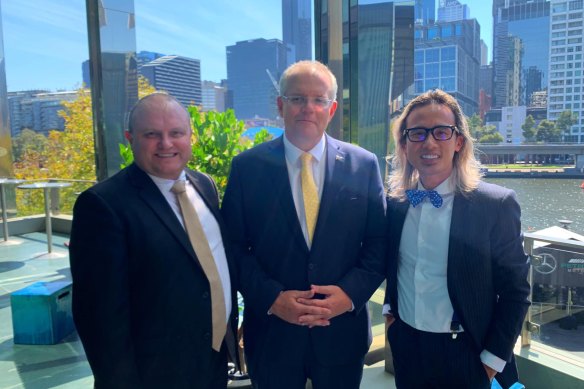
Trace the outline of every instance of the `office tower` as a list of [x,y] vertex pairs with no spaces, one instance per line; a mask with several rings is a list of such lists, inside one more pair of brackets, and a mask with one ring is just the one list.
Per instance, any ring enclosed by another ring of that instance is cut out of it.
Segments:
[[282,0],[282,30],[283,43],[287,46],[288,52],[288,65],[300,60],[307,60],[312,59],[312,31],[311,0]]
[[424,25],[433,24],[435,21],[435,0],[415,0],[414,5],[414,14],[415,24],[420,25]]
[[141,52],[136,53],[136,59],[138,70],[140,70],[142,66],[157,59],[166,55],[167,54],[156,53],[158,52],[143,51],[139,51]]
[[158,90],[165,91],[177,99],[185,106],[192,105],[201,105],[202,101],[202,88],[200,72],[200,60],[174,55],[167,55],[156,59],[143,65],[140,69],[140,73],[149,80],[150,84]]
[[565,1],[551,0],[551,19],[550,26],[552,33],[550,37],[550,62],[548,108],[548,118],[555,121],[563,111],[569,110],[576,114],[578,122],[564,134],[563,141],[584,143],[584,134],[583,79],[582,74],[583,58],[583,26],[584,22],[582,1]]
[[278,113],[276,102],[276,98],[279,94],[278,80],[287,66],[287,60],[286,47],[281,40],[261,38],[238,42],[234,45],[226,46],[227,74],[228,89],[232,91],[233,105],[237,118],[242,120],[256,117],[272,119],[277,119]]
[[417,25],[415,29],[414,78],[414,85],[411,89],[409,99],[431,89],[439,88],[453,95],[459,102],[465,114],[469,116],[478,112],[479,100],[480,36],[480,26],[474,18],[452,22],[438,22],[434,25],[426,26]]
[[456,0],[440,0],[438,10],[438,15],[437,22],[451,22],[461,20],[470,19],[470,11],[467,5],[462,4]]
[[225,111],[225,100],[226,88],[217,83],[210,81],[203,81],[202,94],[202,106],[204,111],[208,111],[213,110],[220,112]]
[[479,113],[480,117],[484,120],[485,113],[492,109],[492,105],[493,85],[492,81],[493,77],[493,68],[492,64],[490,65],[484,65],[480,66],[479,75]]
[[34,91],[21,91],[8,93],[8,108],[10,120],[10,131],[12,136],[18,136],[23,129],[27,128],[44,135],[48,135],[49,131],[54,130],[64,131],[64,119],[59,116],[59,111],[64,109],[62,102],[67,101],[71,102],[77,99],[77,91],[53,92],[36,90]]
[[481,39],[480,42],[480,49],[481,53],[480,58],[480,64],[481,66],[485,66],[488,65],[488,48],[485,42]]
[[[494,73],[494,107],[499,107],[514,105],[525,105],[529,102],[530,94],[537,90],[538,85],[544,88],[547,83],[549,46],[549,27],[550,3],[545,0],[493,0],[493,51]],[[509,89],[516,88],[514,74],[510,77],[509,70],[513,71],[519,65],[519,89],[518,102],[509,99],[516,94]],[[517,49],[518,42],[508,37],[514,37],[520,39],[521,51],[519,57],[512,51]],[[514,59],[520,59],[522,64],[513,63]],[[534,70],[538,71],[539,79],[536,78]],[[527,76],[529,71],[532,76]]]

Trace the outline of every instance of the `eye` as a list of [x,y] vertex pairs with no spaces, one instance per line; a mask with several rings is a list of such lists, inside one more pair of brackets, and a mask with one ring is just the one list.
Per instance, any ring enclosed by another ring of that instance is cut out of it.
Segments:
[[152,131],[148,131],[143,134],[144,137],[147,138],[152,139],[150,138],[155,138],[157,137],[157,133],[156,133]]
[[417,139],[425,139],[426,135],[426,130],[424,129],[413,129],[409,131],[409,134],[410,138]]
[[302,96],[291,96],[287,99],[293,104],[304,104],[305,100],[306,99]]
[[323,97],[316,97],[314,100],[315,104],[320,106],[324,106],[328,105],[329,101],[329,100]]

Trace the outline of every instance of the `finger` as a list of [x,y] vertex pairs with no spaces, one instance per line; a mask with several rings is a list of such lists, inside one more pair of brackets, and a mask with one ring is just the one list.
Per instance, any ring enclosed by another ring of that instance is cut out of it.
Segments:
[[316,326],[327,325],[327,323],[330,323],[328,317],[323,315],[313,315],[307,314],[307,315],[300,316],[298,320],[300,324],[311,326]]
[[319,299],[310,299],[298,298],[296,301],[300,304],[306,305],[309,306],[313,306],[326,308],[330,308],[330,304],[327,300]]
[[313,328],[318,326],[321,327],[325,327],[330,325],[330,321],[326,320],[317,320],[308,325],[309,328]]
[[334,293],[334,292],[337,287],[334,285],[311,285],[311,290],[315,293],[326,295],[328,295]]
[[300,298],[311,299],[313,296],[314,298],[314,291],[310,290],[302,291],[296,290],[292,290],[294,291],[289,291],[294,298]]

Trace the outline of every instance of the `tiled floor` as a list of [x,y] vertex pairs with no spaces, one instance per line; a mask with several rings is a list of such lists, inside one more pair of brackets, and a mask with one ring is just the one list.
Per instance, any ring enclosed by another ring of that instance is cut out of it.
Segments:
[[[38,281],[70,280],[68,253],[65,243],[69,239],[65,236],[53,235],[54,253],[47,255],[46,235],[42,233],[31,233],[11,238],[8,242],[0,241],[0,389],[25,388],[33,389],[56,388],[82,389],[93,387],[93,378],[82,347],[75,332],[56,345],[14,345],[13,340],[12,318],[10,300],[11,293]],[[393,376],[384,372],[383,361],[365,369],[361,387],[369,389],[383,388],[388,389],[394,388]]]

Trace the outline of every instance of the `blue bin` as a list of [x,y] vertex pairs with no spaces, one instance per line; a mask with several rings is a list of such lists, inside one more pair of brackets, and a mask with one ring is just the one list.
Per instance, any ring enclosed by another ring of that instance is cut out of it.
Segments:
[[39,345],[56,344],[75,329],[72,314],[72,290],[70,281],[56,281],[52,282],[39,282],[32,284],[27,287],[12,293],[11,298],[12,316],[14,339],[14,344],[22,344]]

